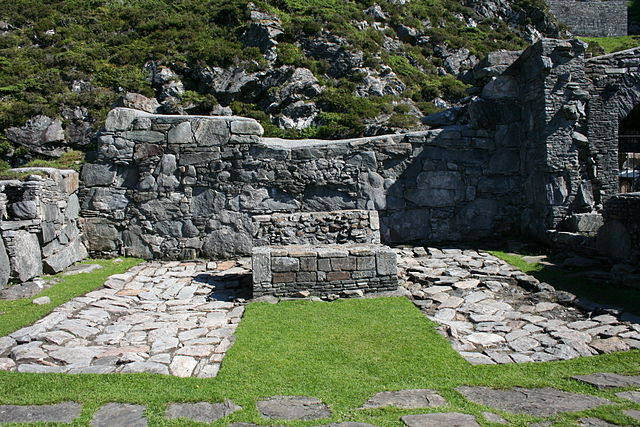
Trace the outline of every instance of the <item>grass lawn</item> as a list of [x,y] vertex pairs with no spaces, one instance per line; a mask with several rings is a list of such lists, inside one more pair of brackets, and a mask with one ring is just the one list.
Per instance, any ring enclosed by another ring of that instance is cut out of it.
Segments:
[[[87,425],[92,415],[101,404],[112,401],[145,404],[150,425],[195,425],[185,421],[165,420],[162,415],[168,402],[221,401],[227,397],[244,408],[215,424],[222,425],[236,421],[307,426],[336,421],[368,422],[380,426],[401,426],[399,419],[402,415],[429,411],[391,409],[357,410],[367,399],[379,391],[409,388],[430,388],[438,390],[450,404],[436,411],[459,411],[474,414],[483,425],[492,425],[482,420],[481,412],[487,408],[468,402],[453,389],[460,385],[553,387],[607,397],[616,404],[581,414],[596,415],[624,425],[640,425],[621,413],[622,409],[640,407],[617,398],[609,391],[601,391],[568,378],[572,375],[602,371],[637,374],[640,369],[640,352],[636,351],[559,362],[495,366],[473,366],[464,361],[436,331],[433,324],[405,298],[381,298],[362,300],[341,300],[330,303],[295,301],[276,304],[250,303],[238,330],[236,343],[227,354],[219,376],[214,379],[183,379],[147,374],[78,375],[0,373],[0,403],[41,404],[72,400],[84,403],[83,413],[75,425]],[[256,401],[263,397],[278,395],[305,395],[320,398],[332,408],[333,418],[317,422],[271,422],[260,417],[255,408]],[[528,425],[535,418],[502,413],[514,425]],[[555,425],[570,425],[576,416],[563,415],[554,420]]]
[[[579,39],[588,43],[597,45],[602,48],[605,54],[612,53],[640,46],[640,36],[636,35],[629,36],[603,37],[578,37]],[[598,53],[602,55],[602,52]]]

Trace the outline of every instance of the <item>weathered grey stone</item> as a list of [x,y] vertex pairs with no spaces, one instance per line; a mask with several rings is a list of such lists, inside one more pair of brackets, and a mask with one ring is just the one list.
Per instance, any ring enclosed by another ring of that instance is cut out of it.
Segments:
[[7,337],[0,337],[0,355],[6,354],[4,353],[11,348],[16,345],[16,340],[10,337],[6,336]]
[[82,409],[82,405],[74,402],[66,402],[52,405],[31,405],[27,406],[7,405],[0,405],[0,423],[33,423],[37,422],[58,423],[70,423],[79,416]]
[[94,416],[91,422],[91,427],[110,427],[117,426],[140,427],[146,427],[148,423],[143,414],[145,407],[141,405],[137,405],[117,403],[108,403],[99,409]]
[[42,296],[44,297],[35,298],[32,302],[33,304],[40,305],[44,305],[49,304],[51,303],[51,299],[47,296]]
[[168,367],[164,364],[152,362],[144,362],[140,361],[126,364],[121,371],[123,373],[151,373],[169,375],[170,373]]
[[633,401],[637,403],[640,403],[640,391],[629,391],[625,392],[620,392],[616,393],[616,396],[620,398],[629,400]]
[[0,234],[0,289],[7,285],[11,274],[10,262],[5,247],[4,242]]
[[26,220],[33,219],[37,218],[38,214],[38,203],[34,200],[26,200],[11,204],[9,209],[13,217],[22,220]]
[[81,176],[82,180],[86,187],[99,186],[108,186],[115,182],[116,172],[110,165],[102,164],[94,164],[88,163],[83,166]]
[[400,418],[407,427],[449,427],[453,426],[462,427],[478,427],[480,426],[472,415],[457,413],[437,413],[414,415],[407,415]]
[[48,273],[53,274],[60,272],[74,263],[83,259],[88,256],[87,250],[80,240],[76,239],[69,245],[68,245],[53,255],[44,259],[44,271]]
[[443,406],[447,403],[436,391],[425,389],[411,389],[409,390],[390,391],[377,393],[362,406],[363,409],[374,408],[379,408],[387,406],[393,406],[405,409],[414,409]]
[[117,108],[110,111],[107,117],[105,124],[105,129],[107,132],[126,131],[131,129],[133,121],[138,117],[143,116],[145,114],[136,110],[125,108]]
[[621,375],[613,373],[596,373],[594,374],[573,376],[574,379],[590,384],[599,388],[633,387],[640,387],[640,375]]
[[235,134],[254,135],[261,136],[264,132],[262,127],[257,121],[253,120],[235,120],[231,122],[231,132]]
[[598,397],[580,394],[570,393],[550,388],[530,389],[516,387],[508,390],[493,389],[488,387],[469,387],[463,386],[455,389],[473,402],[509,412],[527,414],[539,417],[546,417],[563,412],[575,412],[593,408],[612,403],[608,400]]
[[[192,357],[184,355],[176,355],[173,359],[169,368],[171,373],[172,374],[179,377],[190,377],[197,365],[197,360]],[[209,354],[212,352],[206,352]]]
[[175,126],[168,134],[168,144],[190,144],[194,142],[193,140],[194,136],[192,130],[191,124],[188,120]]
[[16,232],[12,237],[13,239],[12,244],[9,250],[11,254],[10,260],[11,264],[12,277],[21,282],[25,282],[35,277],[41,276],[43,272],[42,267],[42,263],[40,249],[40,245],[37,236],[26,231],[21,230]]
[[226,416],[243,408],[226,399],[224,403],[218,403],[212,404],[207,402],[191,403],[184,403],[180,404],[176,403],[170,404],[167,409],[165,416],[170,419],[179,418],[185,418],[205,423],[210,423]]
[[639,421],[640,421],[640,410],[632,409],[628,409],[623,411],[623,414],[627,415],[627,416]]
[[294,420],[310,420],[330,417],[331,413],[328,407],[318,399],[304,396],[274,396],[258,402],[257,405],[258,411],[264,416],[268,418]]

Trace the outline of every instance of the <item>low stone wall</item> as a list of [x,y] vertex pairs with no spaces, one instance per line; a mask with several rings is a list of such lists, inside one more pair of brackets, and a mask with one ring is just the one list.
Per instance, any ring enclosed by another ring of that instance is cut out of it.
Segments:
[[333,294],[349,296],[369,292],[377,292],[394,290],[398,287],[396,255],[390,248],[382,245],[325,245],[319,246],[307,245],[280,247],[275,246],[254,248],[252,255],[253,271],[253,296],[257,297],[266,295],[281,296],[296,296],[307,295],[322,296]]
[[14,171],[35,173],[24,182],[13,180],[0,182],[0,287],[10,282],[25,282],[44,273],[56,273],[87,256],[87,251],[82,243],[78,222],[80,207],[77,195],[80,174],[71,170],[60,170],[48,168],[25,168]]
[[604,208],[604,225],[600,228],[597,240],[598,248],[603,254],[620,261],[640,262],[640,193],[628,193],[614,196],[607,201]]
[[628,29],[628,8],[626,0],[549,0],[550,11],[555,15],[558,20],[567,25],[573,34],[577,36],[602,37],[619,36],[626,36]]
[[292,245],[346,243],[380,243],[380,225],[377,211],[357,210],[345,210],[341,211],[285,213],[277,213],[270,215],[256,215],[251,218],[256,225],[254,239],[254,246],[283,245]]

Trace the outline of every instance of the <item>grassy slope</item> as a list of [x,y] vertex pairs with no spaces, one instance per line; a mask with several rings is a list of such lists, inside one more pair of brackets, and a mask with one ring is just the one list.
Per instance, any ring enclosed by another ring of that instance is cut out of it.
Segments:
[[[0,336],[8,335],[16,330],[28,325],[43,317],[56,307],[73,298],[84,294],[102,286],[108,276],[126,271],[135,265],[140,264],[141,260],[130,258],[124,258],[122,262],[118,263],[111,260],[87,260],[82,263],[100,264],[104,267],[93,272],[69,276],[58,276],[47,277],[47,279],[56,279],[59,283],[45,290],[38,295],[31,298],[9,301],[0,299]],[[41,296],[49,296],[52,302],[45,305],[34,305],[31,300]]]
[[[136,91],[150,96],[154,93],[141,68],[147,60],[160,60],[176,69],[197,65],[226,66],[234,63],[254,71],[265,65],[257,48],[243,48],[240,39],[247,22],[246,11],[247,0],[215,0],[204,2],[197,0],[155,0],[113,1],[55,0],[44,3],[33,0],[0,0],[0,21],[5,21],[17,28],[0,38],[0,131],[10,126],[20,125],[36,114],[59,116],[62,106],[84,106],[99,123],[120,91]],[[443,61],[433,57],[432,47],[403,45],[402,50],[391,55],[382,48],[382,33],[372,29],[359,31],[354,22],[372,19],[362,12],[373,1],[366,0],[306,2],[295,0],[268,0],[256,3],[282,17],[286,32],[280,51],[290,49],[276,65],[289,64],[309,67],[321,78],[328,64],[303,56],[293,44],[304,34],[310,35],[325,30],[345,38],[349,49],[363,50],[368,65],[390,64],[410,88],[405,95],[419,102],[428,101],[437,96],[464,96],[464,86],[450,76],[438,77],[436,69]],[[384,4],[390,15],[390,27],[402,24],[423,28],[422,19],[429,19],[438,25],[426,30],[435,43],[445,42],[454,47],[466,46],[478,55],[500,48],[522,48],[523,42],[502,22],[481,22],[477,28],[470,28],[454,17],[454,13],[474,14],[455,0],[415,0],[402,7]],[[350,125],[370,116],[371,110],[345,113],[339,104],[326,110],[339,116],[326,136],[343,131],[358,132],[360,127]],[[72,93],[71,83],[77,80],[89,80],[95,89],[85,93]],[[235,106],[238,114],[265,114],[252,104]],[[351,81],[331,82],[353,96],[355,77]],[[0,133],[0,155],[11,150],[10,144]],[[375,113],[379,113],[382,105],[391,106],[391,100],[377,100]],[[332,95],[328,102],[342,103],[344,99]],[[190,98],[203,98],[203,94],[191,93]]]
[[[640,360],[640,352],[629,352],[562,362],[500,366],[472,366],[465,362],[435,330],[434,325],[405,298],[383,298],[368,300],[345,300],[331,303],[289,302],[272,305],[260,303],[250,304],[237,333],[237,341],[227,355],[217,379],[182,379],[153,375],[77,375],[0,373],[0,402],[17,404],[54,402],[73,400],[84,403],[84,410],[76,425],[86,425],[93,412],[104,402],[116,401],[146,404],[151,425],[196,425],[181,421],[165,421],[162,416],[168,402],[210,401],[217,402],[230,398],[245,409],[215,424],[220,426],[236,420],[270,424],[255,411],[256,400],[271,395],[307,395],[320,398],[331,406],[334,415],[330,421],[360,421],[382,426],[399,426],[402,414],[430,412],[426,410],[383,409],[362,411],[357,409],[375,392],[405,388],[432,388],[440,391],[450,404],[436,411],[455,410],[474,414],[482,420],[480,413],[487,408],[467,402],[453,389],[462,384],[502,386],[549,386],[607,397],[616,405],[589,412],[626,425],[639,425],[621,414],[620,409],[640,407],[616,398],[611,391],[599,391],[569,379],[571,375],[602,371],[637,373]],[[514,425],[524,425],[535,420],[531,417],[502,413]],[[277,422],[281,424],[307,426],[320,424],[316,422]],[[557,425],[564,425],[575,416],[556,417]]]

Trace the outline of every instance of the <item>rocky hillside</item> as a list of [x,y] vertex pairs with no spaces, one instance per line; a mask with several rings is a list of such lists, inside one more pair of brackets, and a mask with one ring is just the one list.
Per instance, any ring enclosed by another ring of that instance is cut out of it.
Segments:
[[559,26],[547,15],[544,0],[335,0],[307,1],[295,0],[273,0],[249,2],[242,0],[58,0],[43,2],[33,0],[0,0],[0,157],[18,165],[34,157],[57,158],[71,147],[87,150],[112,105],[128,106],[153,112],[172,114],[235,114],[258,118],[270,136],[334,138],[376,134],[423,127],[420,118],[460,102],[468,95],[467,86],[483,74],[468,73],[487,53],[498,49],[517,50],[543,36],[559,36]]

